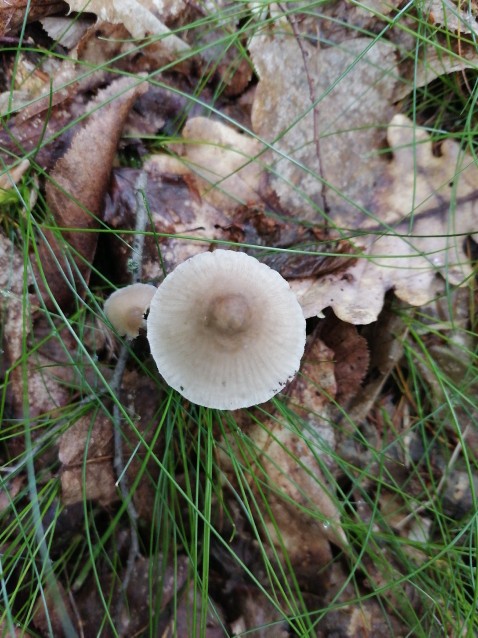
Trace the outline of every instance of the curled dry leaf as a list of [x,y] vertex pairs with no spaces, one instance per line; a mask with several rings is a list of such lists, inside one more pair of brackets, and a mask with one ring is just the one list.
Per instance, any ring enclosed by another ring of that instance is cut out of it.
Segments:
[[[68,151],[56,164],[46,188],[48,202],[58,226],[76,229],[63,232],[63,238],[81,257],[75,261],[82,278],[88,283],[91,263],[96,250],[97,238],[96,233],[88,232],[97,227],[97,218],[100,214],[118,144],[126,118],[137,96],[147,90],[147,86],[138,79],[126,77],[115,81],[95,98],[92,108],[102,105],[90,118],[85,127],[76,134]],[[71,300],[71,288],[59,269],[68,274],[70,267],[64,245],[59,243],[54,233],[45,231],[45,240],[38,249],[44,277],[49,283],[51,295],[62,308]],[[45,303],[52,305],[49,295],[44,291]],[[52,260],[52,252],[56,258]],[[40,276],[39,283],[43,287]]]
[[455,72],[464,72],[467,68],[476,69],[478,64],[478,52],[475,44],[457,37],[455,41],[447,35],[446,44],[442,49],[430,45],[420,57],[405,61],[402,65],[403,82],[398,85],[395,94],[395,100],[402,99],[418,88],[428,85],[437,78],[445,76]]
[[[323,215],[306,200],[311,200],[320,211],[329,210],[329,221],[339,226],[353,228],[373,223],[365,212],[375,185],[376,173],[383,168],[384,161],[376,151],[384,142],[383,125],[389,121],[393,113],[390,105],[398,74],[396,67],[394,47],[384,40],[375,41],[365,38],[358,38],[327,49],[315,48],[304,39],[299,46],[297,38],[282,25],[280,32],[260,32],[252,38],[250,49],[253,61],[260,79],[253,104],[252,121],[254,131],[270,144],[271,148],[262,159],[269,165],[271,185],[278,194],[283,207],[299,218],[324,223]],[[314,111],[313,102],[320,97]]]
[[[189,49],[188,45],[182,40],[171,32],[162,20],[168,17],[173,16],[185,5],[179,0],[163,4],[155,0],[68,0],[68,4],[73,11],[94,13],[102,21],[114,24],[123,24],[134,38],[143,39],[149,36],[161,36],[162,48],[167,48],[173,55]],[[163,14],[161,19],[157,16]]]
[[264,146],[259,141],[245,134],[241,134],[228,125],[202,117],[189,119],[181,133],[186,142],[183,146],[183,154],[189,167],[198,191],[210,204],[228,209],[235,208],[238,204],[259,202],[259,182],[261,171],[255,159]]
[[[37,20],[45,16],[60,12],[64,9],[64,2],[56,0],[30,0],[27,5],[24,0],[0,0],[0,36],[4,36],[5,34],[14,32],[23,25],[26,19],[30,22]],[[28,12],[25,11],[28,5]]]
[[83,17],[75,16],[73,17],[59,16],[43,18],[41,22],[43,28],[50,37],[56,42],[67,49],[71,49],[76,46],[83,35],[91,25],[91,21],[89,17],[81,16]]
[[368,370],[370,356],[366,339],[357,333],[357,327],[344,322],[331,315],[320,326],[320,336],[327,346],[333,350],[334,356],[334,372],[337,385],[335,399],[341,406],[355,397]]
[[331,306],[337,316],[344,321],[356,324],[366,324],[375,321],[382,307],[385,292],[393,288],[400,299],[412,305],[423,305],[434,296],[434,279],[439,272],[453,285],[463,285],[473,271],[464,250],[464,241],[467,235],[475,236],[478,228],[478,169],[470,156],[461,152],[458,144],[450,140],[443,142],[438,156],[434,151],[430,137],[424,129],[415,126],[404,115],[395,115],[388,129],[388,139],[394,155],[382,187],[376,190],[373,205],[376,217],[383,220],[383,226],[376,229],[376,234],[368,234],[355,241],[365,255],[344,273],[327,276],[317,281],[303,279],[291,282],[307,317],[319,315],[325,307]]

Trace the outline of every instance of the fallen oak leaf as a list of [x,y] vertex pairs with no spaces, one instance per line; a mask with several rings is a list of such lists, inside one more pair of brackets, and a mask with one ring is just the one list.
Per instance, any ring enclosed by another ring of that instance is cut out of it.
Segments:
[[[366,324],[376,320],[382,307],[385,292],[393,288],[398,298],[412,305],[423,305],[435,296],[433,281],[440,272],[450,284],[459,285],[465,284],[472,272],[463,244],[466,236],[478,236],[478,170],[471,156],[461,152],[459,145],[452,140],[444,140],[438,157],[435,153],[430,136],[424,129],[417,127],[404,115],[395,115],[388,129],[388,137],[393,155],[383,189],[377,189],[373,204],[375,218],[385,220],[374,234],[366,234],[355,242],[362,250],[362,257],[357,259],[346,272],[329,275],[318,280],[306,279],[292,281],[291,286],[298,296],[306,317],[320,316],[324,308],[331,306],[338,317],[344,321],[356,324]],[[386,226],[387,219],[404,221]]]
[[185,142],[183,146],[183,155],[199,192],[210,204],[230,210],[236,208],[239,203],[251,203],[259,201],[259,183],[262,170],[253,159],[263,150],[263,144],[250,136],[240,133],[228,125],[203,117],[195,117],[188,120],[182,132]]
[[330,313],[326,320],[320,323],[319,328],[320,337],[324,342],[334,353],[334,372],[337,384],[337,391],[335,397],[336,402],[343,406],[347,404],[357,393],[367,373],[370,360],[370,355],[365,338],[358,334],[356,327],[348,323],[342,322]]
[[[376,174],[384,169],[384,158],[377,151],[384,143],[383,124],[388,122],[393,113],[391,103],[399,75],[397,67],[394,46],[384,40],[374,41],[369,38],[350,39],[338,45],[321,49],[313,46],[305,36],[300,42],[290,30],[289,25],[277,20],[277,31],[268,29],[253,35],[249,48],[259,80],[254,99],[251,118],[254,132],[269,143],[269,148],[261,158],[263,165],[268,165],[270,185],[277,194],[283,209],[287,209],[292,217],[343,227],[371,226],[374,222],[366,213],[370,195],[375,187]],[[328,220],[321,211],[328,211]]]

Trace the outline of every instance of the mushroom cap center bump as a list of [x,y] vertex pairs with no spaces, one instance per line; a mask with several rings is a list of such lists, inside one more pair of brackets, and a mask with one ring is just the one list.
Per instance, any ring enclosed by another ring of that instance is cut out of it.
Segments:
[[232,337],[237,334],[248,330],[252,321],[251,309],[244,294],[231,293],[216,296],[212,299],[207,310],[205,321],[206,326],[222,335]]

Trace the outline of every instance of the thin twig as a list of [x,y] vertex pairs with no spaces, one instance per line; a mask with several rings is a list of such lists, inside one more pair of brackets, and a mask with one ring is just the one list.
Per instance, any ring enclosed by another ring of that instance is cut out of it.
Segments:
[[[128,482],[125,473],[125,466],[123,454],[123,440],[121,428],[121,416],[119,407],[116,403],[113,407],[114,441],[114,465],[118,483],[123,500],[128,504],[126,508],[130,523],[130,545],[127,563],[121,589],[126,593],[134,568],[136,560],[140,552],[137,524],[138,515],[129,491]],[[144,234],[148,218],[144,197],[146,185],[146,175],[143,170],[139,175],[135,185],[137,210],[135,233],[132,248],[132,256],[130,261],[131,279],[132,284],[138,282],[141,277],[144,245]],[[119,394],[125,369],[129,354],[129,347],[123,343],[121,347],[111,383],[111,389],[114,394]],[[123,603],[121,595],[118,600],[117,614],[119,618]]]
[[324,211],[328,219],[330,209],[327,200],[327,183],[323,169],[324,164],[322,157],[320,141],[318,101],[314,82],[310,74],[309,69],[310,59],[305,50],[301,33],[299,31],[297,24],[296,16],[292,15],[288,12],[279,4],[280,9],[284,12],[291,27],[302,57],[309,90],[309,96],[312,104],[313,130],[314,140],[316,151],[316,155],[318,163],[318,170],[321,180],[321,192]]

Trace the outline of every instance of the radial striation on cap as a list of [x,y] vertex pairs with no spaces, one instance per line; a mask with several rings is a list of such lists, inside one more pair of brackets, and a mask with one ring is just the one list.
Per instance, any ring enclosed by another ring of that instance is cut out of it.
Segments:
[[185,261],[166,277],[152,299],[147,324],[147,333],[152,355],[161,374],[167,383],[192,402],[207,407],[230,410],[247,407],[267,401],[282,389],[298,371],[305,344],[305,321],[301,307],[286,281],[277,272],[247,254],[224,250],[200,254]]

